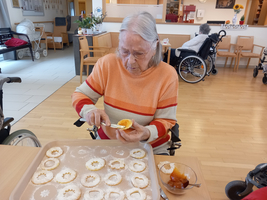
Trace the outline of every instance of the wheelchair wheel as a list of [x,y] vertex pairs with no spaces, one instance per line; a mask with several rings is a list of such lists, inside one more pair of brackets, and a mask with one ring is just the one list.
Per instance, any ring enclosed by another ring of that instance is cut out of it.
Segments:
[[213,65],[214,65],[212,56],[210,55],[209,54],[206,60],[205,60],[207,68],[207,75],[209,76],[213,69]]
[[267,82],[267,74],[264,74],[264,76],[262,80],[262,81],[266,86]]
[[192,55],[184,58],[180,63],[178,68],[178,72],[180,76],[185,82],[192,83],[196,83],[202,80],[205,76],[207,72],[207,70],[206,63],[200,57],[193,55]]
[[258,73],[258,68],[256,68],[258,67],[254,68],[253,72],[253,76],[254,78],[257,77]]
[[9,135],[3,142],[3,144],[17,146],[28,146],[37,147],[41,147],[41,145],[39,141],[35,135],[35,134],[28,130],[24,129],[20,130],[18,130]]
[[[225,192],[228,198],[232,200],[240,200],[242,199],[249,194],[249,193],[244,196],[243,194],[243,196],[239,196],[239,194],[245,190],[247,186],[245,185],[247,184],[243,181],[235,180],[237,181],[232,181],[227,184],[225,188]],[[250,194],[252,191],[251,189],[251,191]]]
[[211,72],[213,74],[211,75],[216,75],[218,72],[219,71],[215,68],[213,68]]

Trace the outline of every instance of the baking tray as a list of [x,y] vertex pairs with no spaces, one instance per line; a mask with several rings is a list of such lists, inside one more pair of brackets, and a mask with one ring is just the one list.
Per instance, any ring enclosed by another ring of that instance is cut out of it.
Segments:
[[[97,140],[84,139],[80,140],[64,140],[51,142],[42,147],[12,192],[9,199],[12,200],[40,200],[38,199],[47,200],[56,199],[59,190],[70,184],[74,184],[80,187],[82,194],[79,200],[82,200],[85,192],[88,188],[84,187],[81,183],[81,176],[85,173],[91,172],[85,167],[85,163],[91,158],[96,157],[100,157],[106,159],[106,164],[104,168],[96,172],[101,176],[101,182],[95,187],[102,189],[105,193],[106,189],[111,190],[118,188],[125,192],[129,189],[134,188],[130,179],[132,174],[136,174],[129,169],[128,166],[129,161],[134,159],[129,155],[130,149],[140,148],[146,151],[146,157],[141,160],[147,164],[147,168],[143,172],[139,173],[145,175],[149,178],[149,186],[142,190],[145,191],[147,195],[147,200],[159,200],[160,198],[158,181],[153,152],[151,145],[144,143],[136,143],[122,144],[121,142],[114,140]],[[39,165],[46,157],[46,151],[52,147],[58,147],[58,146],[62,148],[64,152],[58,159],[60,160],[60,164],[56,169],[52,170],[54,176],[63,169],[70,168],[77,172],[77,176],[74,181],[67,184],[63,184],[57,183],[54,179],[49,183],[42,185],[36,185],[31,182],[31,178],[35,172],[41,169]],[[108,186],[104,183],[103,178],[104,174],[111,171],[115,171],[120,173],[123,178],[122,182],[116,186]],[[107,165],[110,160],[116,159],[117,158],[123,158],[125,162],[125,168],[119,171],[111,169]],[[49,191],[49,194],[44,195],[40,195],[40,192]]]

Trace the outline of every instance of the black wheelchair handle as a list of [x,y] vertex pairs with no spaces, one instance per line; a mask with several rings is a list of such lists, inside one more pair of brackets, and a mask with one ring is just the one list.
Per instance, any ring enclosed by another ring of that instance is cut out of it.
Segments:
[[7,83],[11,83],[16,82],[21,83],[21,78],[19,77],[7,77],[9,78],[9,82],[8,80]]
[[[221,36],[222,37],[226,36],[226,31],[224,30],[220,30],[219,32],[219,36],[220,34]],[[221,34],[222,32],[224,34]]]

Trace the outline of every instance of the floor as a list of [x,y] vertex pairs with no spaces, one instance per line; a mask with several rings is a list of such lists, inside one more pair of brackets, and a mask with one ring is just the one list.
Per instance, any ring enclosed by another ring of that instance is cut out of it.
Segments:
[[71,79],[75,76],[75,72],[73,52],[73,48],[71,45],[70,47],[66,47],[62,50],[48,50],[48,54],[47,58],[41,55],[41,58],[32,62],[30,57],[25,56],[20,60],[16,61],[14,60],[0,61],[1,71],[0,78],[5,77],[20,77],[23,81],[20,83],[13,83],[9,84],[5,83],[3,87],[3,101],[4,113],[5,117],[13,117],[14,119],[13,124],[19,120],[39,104],[47,98]]

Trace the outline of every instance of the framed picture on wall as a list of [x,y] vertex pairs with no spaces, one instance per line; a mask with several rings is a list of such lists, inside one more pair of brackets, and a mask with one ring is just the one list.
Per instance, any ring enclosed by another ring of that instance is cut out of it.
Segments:
[[235,0],[216,0],[216,7],[214,8],[223,9],[233,9],[233,7],[235,4]]
[[12,0],[12,4],[13,8],[20,8],[19,4],[19,0]]

